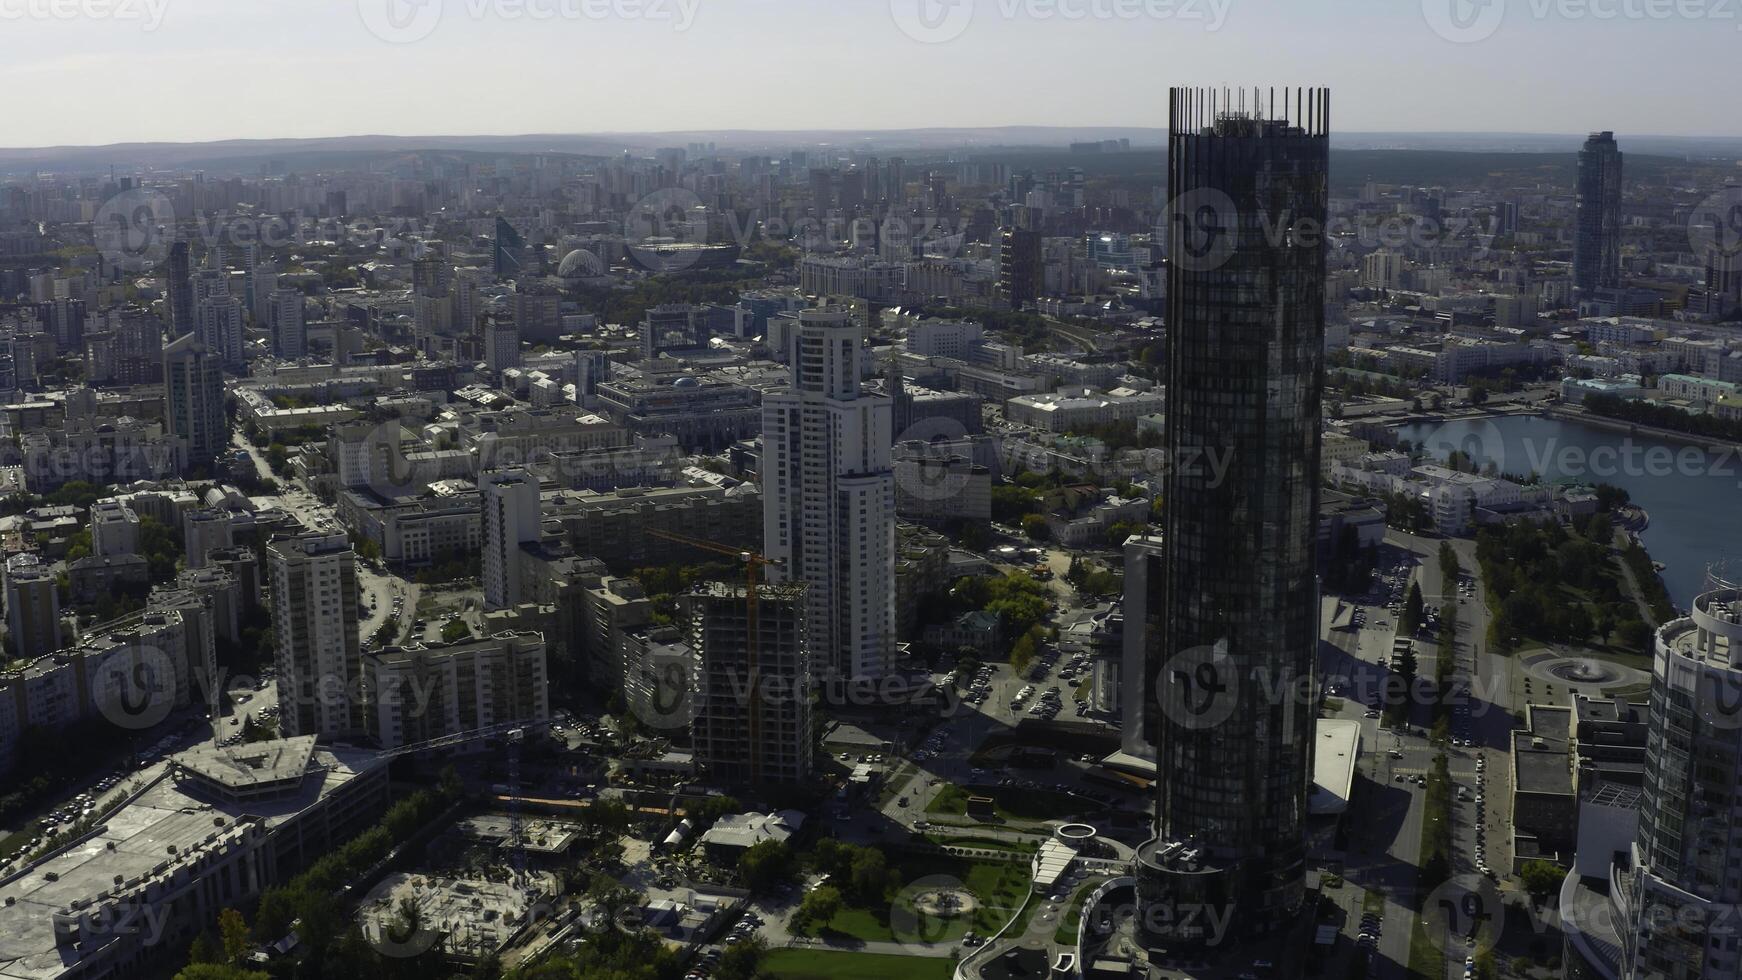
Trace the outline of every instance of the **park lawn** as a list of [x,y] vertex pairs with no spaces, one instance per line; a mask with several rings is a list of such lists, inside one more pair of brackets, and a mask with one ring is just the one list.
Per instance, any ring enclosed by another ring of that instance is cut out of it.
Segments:
[[953,959],[945,957],[914,957],[805,949],[779,949],[768,952],[764,960],[760,972],[777,980],[886,980],[893,977],[905,980],[948,980],[953,976],[956,964]]
[[972,792],[951,784],[939,791],[927,806],[926,813],[947,816],[967,816],[967,801],[971,795],[984,795],[994,800],[993,812],[995,820],[1005,822],[1013,820],[1040,821],[1056,819],[1094,809],[1094,803],[1052,790],[1032,790],[1001,787],[976,787]]
[[[925,941],[935,943],[953,943],[968,931],[989,935],[1001,929],[1020,906],[1029,886],[1028,865],[1024,862],[969,862],[958,859],[928,857],[912,860],[896,869],[902,881],[914,881],[928,876],[947,875],[958,879],[978,901],[978,907],[971,915],[946,921],[924,918]],[[845,905],[818,931],[865,942],[886,942],[897,941],[891,930],[889,904],[881,903],[871,908]]]
[[1446,974],[1446,956],[1443,950],[1430,941],[1422,917],[1412,916],[1413,922],[1409,956],[1409,980],[1437,980]]
[[17,832],[0,838],[0,861],[9,858],[19,851],[34,837],[40,833],[43,823],[39,820],[32,820]]

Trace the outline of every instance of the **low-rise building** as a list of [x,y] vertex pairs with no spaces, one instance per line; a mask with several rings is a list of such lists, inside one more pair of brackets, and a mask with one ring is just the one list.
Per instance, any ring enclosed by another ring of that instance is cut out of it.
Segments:
[[192,939],[208,931],[222,909],[247,905],[268,887],[281,884],[369,824],[386,806],[389,796],[386,765],[372,752],[339,746],[323,747],[309,736],[220,749],[206,743],[171,758],[170,764],[88,834],[35,861],[26,872],[0,881],[0,961],[9,980],[73,980],[77,978],[136,976],[172,969]]
[[1569,707],[1533,704],[1526,707],[1526,729],[1512,733],[1512,815],[1515,867],[1537,857],[1571,856],[1576,840],[1577,801],[1571,745],[1573,710]]
[[1105,392],[1089,387],[1062,388],[1050,394],[1016,396],[1006,402],[1006,415],[1012,422],[1051,432],[1083,431],[1122,421],[1133,421],[1141,416],[1165,411],[1165,396],[1159,393],[1117,389]]
[[940,456],[924,443],[902,443],[895,448],[893,461],[897,516],[936,526],[956,521],[990,522],[992,475],[990,469],[960,455]]

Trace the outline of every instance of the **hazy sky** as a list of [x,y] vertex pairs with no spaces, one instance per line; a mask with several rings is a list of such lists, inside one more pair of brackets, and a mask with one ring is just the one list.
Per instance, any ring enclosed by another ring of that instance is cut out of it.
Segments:
[[1168,84],[1331,85],[1338,130],[1583,132],[1600,128],[1635,134],[1739,135],[1742,124],[1735,102],[1742,76],[1742,2],[1733,0],[1236,0],[0,0],[0,85],[6,93],[0,146],[346,135],[638,131],[740,128],[891,128],[1028,124],[1163,126]]

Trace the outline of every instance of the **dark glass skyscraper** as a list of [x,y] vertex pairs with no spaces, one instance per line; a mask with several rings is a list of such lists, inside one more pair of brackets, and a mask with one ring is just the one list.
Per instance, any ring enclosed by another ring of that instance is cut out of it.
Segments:
[[191,277],[190,247],[187,241],[177,241],[170,244],[165,271],[165,311],[172,335],[179,337],[193,332],[196,326],[193,287]]
[[527,246],[524,238],[505,218],[498,216],[495,225],[495,238],[493,254],[493,274],[500,279],[512,279],[518,277],[525,269],[527,258]]
[[1613,289],[1619,286],[1619,260],[1621,189],[1623,157],[1611,131],[1591,134],[1579,152],[1576,194],[1576,220],[1573,263],[1575,289],[1580,296],[1602,289]]
[[[1319,476],[1328,182],[1328,92],[1322,89],[1235,93],[1175,89],[1170,96],[1167,439],[1178,461],[1165,478],[1161,613],[1149,638],[1155,695],[1159,700],[1157,838],[1139,852],[1138,878],[1146,931],[1157,944],[1221,940],[1194,909],[1231,909],[1236,930],[1257,931],[1284,925],[1304,900],[1304,834],[1310,785],[1313,711],[1311,688],[1318,636],[1315,549]],[[1205,454],[1227,461],[1226,469],[1191,463]]]

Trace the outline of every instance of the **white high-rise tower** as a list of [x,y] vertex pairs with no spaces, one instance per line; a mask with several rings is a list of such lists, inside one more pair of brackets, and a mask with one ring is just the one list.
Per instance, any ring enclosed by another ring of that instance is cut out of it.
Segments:
[[521,544],[538,541],[541,533],[541,502],[539,481],[520,468],[486,472],[478,480],[481,497],[483,540],[482,576],[486,609],[510,608],[522,601],[518,557]]
[[812,660],[818,672],[851,678],[880,677],[891,668],[895,649],[894,604],[894,481],[891,459],[893,409],[889,398],[861,393],[862,334],[843,307],[803,311],[788,352],[793,384],[764,399],[762,475],[765,511],[764,554],[785,564],[770,568],[771,578],[806,582],[806,616]]

